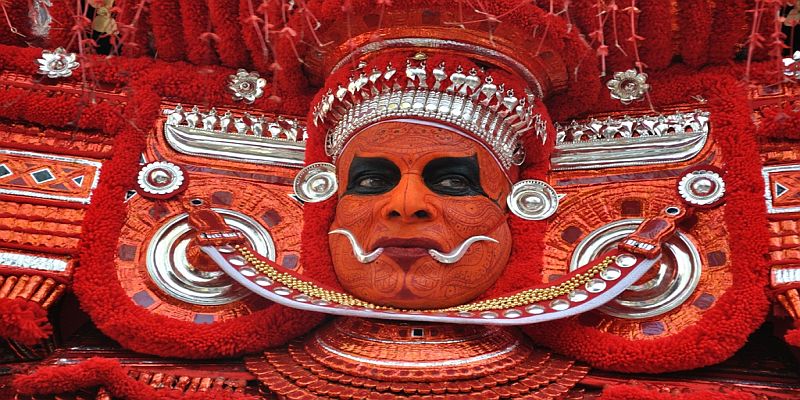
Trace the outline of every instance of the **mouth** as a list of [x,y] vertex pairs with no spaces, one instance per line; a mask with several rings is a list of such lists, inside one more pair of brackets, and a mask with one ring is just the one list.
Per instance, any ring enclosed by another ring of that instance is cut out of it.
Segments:
[[422,257],[429,256],[431,248],[436,250],[441,249],[441,245],[434,240],[422,238],[381,238],[375,242],[374,248],[384,248],[383,254],[398,261],[411,261]]

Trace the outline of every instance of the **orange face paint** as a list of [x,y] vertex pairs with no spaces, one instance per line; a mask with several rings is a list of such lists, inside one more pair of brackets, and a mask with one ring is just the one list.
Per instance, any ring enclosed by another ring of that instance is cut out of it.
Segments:
[[[510,185],[499,165],[481,144],[445,127],[410,121],[389,121],[370,126],[353,138],[340,157],[338,162],[339,200],[331,230],[342,229],[349,231],[365,254],[383,248],[379,256],[370,262],[359,262],[354,255],[353,246],[344,235],[331,234],[330,248],[337,277],[347,291],[360,298],[379,305],[419,309],[447,307],[464,303],[479,296],[495,282],[507,263],[511,247],[511,235],[506,219],[505,201]],[[445,263],[436,260],[428,253],[431,249],[444,253],[452,252],[472,236],[486,236],[496,240],[474,242],[457,262]]]

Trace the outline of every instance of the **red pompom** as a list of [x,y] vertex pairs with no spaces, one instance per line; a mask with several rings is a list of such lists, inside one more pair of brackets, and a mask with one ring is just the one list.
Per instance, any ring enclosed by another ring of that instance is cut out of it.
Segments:
[[43,339],[47,338],[52,332],[52,328],[47,319],[47,312],[38,304],[25,299],[20,298],[8,299],[4,298],[0,300],[0,337],[17,341],[26,345],[34,345]]

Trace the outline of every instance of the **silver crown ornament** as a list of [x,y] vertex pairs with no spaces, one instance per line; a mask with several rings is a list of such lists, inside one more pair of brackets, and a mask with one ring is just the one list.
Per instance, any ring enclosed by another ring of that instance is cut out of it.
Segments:
[[[313,110],[313,122],[316,126],[327,124],[331,126],[326,137],[326,153],[335,161],[353,134],[368,125],[390,118],[414,117],[437,120],[457,126],[487,145],[505,170],[514,165],[520,165],[524,159],[524,151],[521,142],[522,135],[532,129],[544,144],[547,138],[546,125],[541,116],[535,109],[536,98],[528,89],[523,95],[495,82],[493,77],[475,69],[466,71],[459,65],[448,74],[444,61],[431,69],[424,60],[408,60],[404,75],[389,63],[382,70],[375,67],[368,71],[366,65],[351,76],[348,83],[327,91]],[[433,76],[432,83],[428,76]]]

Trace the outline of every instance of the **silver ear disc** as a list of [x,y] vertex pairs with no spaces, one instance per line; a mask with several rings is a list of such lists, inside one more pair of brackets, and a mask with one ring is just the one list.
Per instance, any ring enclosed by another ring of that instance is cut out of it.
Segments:
[[513,185],[511,193],[507,198],[507,204],[511,212],[521,218],[528,220],[543,220],[553,215],[557,210],[559,203],[559,198],[556,192],[550,185],[545,182],[537,180],[523,180]]
[[295,177],[293,185],[294,191],[298,198],[305,202],[321,202],[329,198],[336,193],[338,186],[336,176],[336,167],[332,164],[323,162],[311,164],[302,169]]

